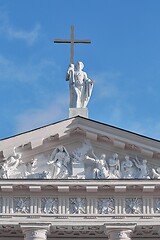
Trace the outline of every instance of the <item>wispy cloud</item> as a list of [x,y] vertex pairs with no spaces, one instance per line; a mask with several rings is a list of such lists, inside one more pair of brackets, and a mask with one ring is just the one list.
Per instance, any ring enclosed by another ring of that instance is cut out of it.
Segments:
[[4,57],[5,56],[0,55],[0,82],[4,81],[7,82],[5,81],[29,82],[33,82],[33,84],[36,80],[40,80],[43,76],[44,81],[45,79],[49,79],[55,75],[55,71],[56,71],[60,68],[54,63],[56,62],[46,59],[40,59],[39,62],[34,62],[33,64],[33,61],[27,62],[25,64],[21,63],[18,63]]
[[130,131],[135,132],[143,135],[146,136],[156,139],[160,140],[160,123],[155,119],[147,118],[149,119],[145,119],[138,121],[136,120],[129,123],[128,126],[129,130],[132,130]]
[[121,75],[120,73],[116,73],[107,71],[106,72],[102,72],[100,73],[94,74],[95,82],[96,91],[100,94],[97,94],[97,98],[107,98],[114,97],[118,95],[118,88],[115,83],[116,80],[117,82]]
[[6,34],[10,37],[8,38],[14,39],[18,39],[26,41],[28,44],[32,45],[37,39],[39,35],[40,31],[41,28],[39,24],[37,24],[32,30],[28,31],[21,30],[17,30],[10,26],[6,26],[8,27],[6,28],[5,29]]
[[[69,99],[65,95],[65,91],[61,89],[61,93],[56,87],[56,82],[60,72],[60,67],[55,64],[54,60],[43,59],[39,59],[39,62],[35,61],[26,62],[25,64],[21,63],[14,62],[0,55],[0,81],[2,85],[4,84],[13,82],[12,86],[18,86],[18,91],[24,91],[25,88],[29,93],[29,98],[27,101],[27,105],[25,105],[25,101],[22,100],[21,106],[24,102],[24,107],[17,111],[22,113],[13,116],[13,120],[15,123],[15,128],[14,133],[22,132],[42,126],[53,122],[62,119],[68,115],[67,111]],[[15,95],[14,100],[19,105],[18,100]],[[15,109],[19,109],[18,105],[17,105]],[[10,95],[7,100],[10,101]],[[30,91],[27,90],[31,87]]]
[[94,96],[95,96],[94,100],[98,105],[102,106],[103,111],[103,115],[101,118],[101,120],[115,126],[134,132],[157,139],[160,139],[160,126],[159,117],[154,114],[153,118],[149,112],[142,115],[140,109],[137,98],[137,87],[132,84],[129,89],[127,84],[129,81],[123,74],[115,72],[110,72],[106,71],[101,73],[94,74],[96,81],[94,91]]
[[69,101],[66,96],[62,95],[64,96],[59,96],[55,98],[54,102],[53,102],[46,106],[41,108],[33,108],[28,110],[21,114],[17,116],[16,121],[16,131],[17,133],[22,132],[46,125],[47,124],[53,123],[56,121],[66,118],[67,113],[68,114],[66,111],[68,108],[68,101]]
[[19,29],[15,26],[12,25],[14,24],[11,24],[8,14],[4,9],[0,9],[0,35],[6,36],[8,38],[12,40],[16,39],[18,40],[22,40],[26,42],[27,44],[31,45],[36,41],[39,36],[41,27],[40,24],[36,24],[32,29],[28,30],[29,31],[23,29]]

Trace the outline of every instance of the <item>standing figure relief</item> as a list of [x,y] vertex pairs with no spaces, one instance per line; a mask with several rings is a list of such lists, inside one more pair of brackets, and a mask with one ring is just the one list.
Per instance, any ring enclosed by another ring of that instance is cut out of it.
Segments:
[[53,152],[51,154],[50,159],[47,163],[51,166],[52,170],[51,173],[51,177],[49,178],[58,179],[64,179],[68,178],[69,174],[68,165],[70,161],[70,157],[69,154],[64,146],[60,146],[53,150]]

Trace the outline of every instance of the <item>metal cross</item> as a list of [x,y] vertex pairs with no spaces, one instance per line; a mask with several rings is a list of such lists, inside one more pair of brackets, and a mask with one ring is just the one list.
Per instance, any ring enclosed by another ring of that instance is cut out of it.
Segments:
[[56,39],[55,38],[54,43],[68,43],[72,44],[70,46],[70,63],[73,64],[74,64],[74,44],[77,43],[91,43],[91,41],[89,40],[75,40],[74,37],[74,27],[72,24],[71,29],[71,38],[70,40],[66,40]]

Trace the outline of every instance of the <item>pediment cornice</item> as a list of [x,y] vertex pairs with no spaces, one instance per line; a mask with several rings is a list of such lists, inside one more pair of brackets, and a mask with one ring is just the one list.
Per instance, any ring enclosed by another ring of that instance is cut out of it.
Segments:
[[76,137],[83,137],[92,141],[101,142],[114,146],[115,148],[127,150],[137,153],[141,154],[145,157],[156,158],[160,158],[160,142],[156,140],[149,138],[108,125],[104,124],[91,120],[80,117],[69,119],[64,121],[49,125],[38,129],[15,136],[7,139],[1,140],[0,145],[0,160],[13,154],[15,148],[17,152],[25,152],[39,149],[39,151],[42,146],[42,149],[49,148],[50,145],[56,145],[59,141],[64,143],[70,139]]

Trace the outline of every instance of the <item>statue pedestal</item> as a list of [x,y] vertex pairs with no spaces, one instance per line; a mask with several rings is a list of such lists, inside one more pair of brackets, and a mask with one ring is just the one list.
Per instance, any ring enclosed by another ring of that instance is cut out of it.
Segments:
[[76,117],[77,116],[81,116],[87,118],[88,118],[88,109],[86,108],[69,108],[69,118]]
[[75,177],[79,179],[85,179],[84,164],[83,162],[73,162],[72,165],[72,171],[73,177]]

